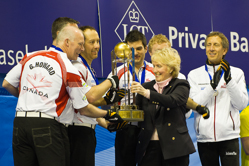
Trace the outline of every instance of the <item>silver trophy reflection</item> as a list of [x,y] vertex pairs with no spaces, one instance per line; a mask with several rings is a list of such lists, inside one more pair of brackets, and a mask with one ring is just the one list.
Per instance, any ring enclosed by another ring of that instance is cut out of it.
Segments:
[[[133,93],[133,100],[131,105],[130,92],[130,87],[131,81],[135,81],[135,63],[134,52],[134,48],[131,49],[127,43],[121,42],[114,47],[114,49],[111,53],[112,69],[112,74],[115,75],[117,74],[117,63],[123,63],[124,67],[124,74],[126,70],[127,68],[127,79],[125,73],[124,76],[125,87],[123,87],[127,90],[128,96],[128,100],[125,96],[125,101],[119,107],[116,102],[113,107],[115,108],[117,112],[122,118],[123,119],[127,121],[143,121],[144,119],[144,112],[141,110],[139,110],[137,105],[135,105],[135,93]],[[129,71],[130,71],[129,67],[131,62],[132,64],[132,80],[131,80]],[[129,55],[132,53],[132,56]],[[124,65],[127,64],[126,66]]]

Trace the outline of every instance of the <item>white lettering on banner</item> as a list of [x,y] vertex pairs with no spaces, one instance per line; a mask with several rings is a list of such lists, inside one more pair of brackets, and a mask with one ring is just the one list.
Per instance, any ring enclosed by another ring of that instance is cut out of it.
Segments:
[[[14,53],[14,51],[10,50],[8,51],[8,56],[13,61],[10,63],[10,62],[8,62],[8,65],[14,65],[14,58],[10,55],[10,53]],[[6,59],[4,58],[4,62],[6,64]],[[0,62],[1,65],[1,62]],[[2,50],[1,50],[2,51]],[[4,50],[3,51],[4,51]],[[5,53],[5,52],[4,53]]]
[[[185,48],[189,48],[189,40],[190,42],[190,47],[191,45],[193,49],[196,49],[197,47],[198,41],[199,43],[199,48],[201,49],[205,49],[205,40],[207,36],[206,34],[196,34],[188,33],[188,27],[185,27],[185,32],[178,32],[177,28],[173,27],[174,26],[169,26],[169,41],[170,41],[172,46],[173,46],[173,42],[174,40],[178,40],[178,46],[182,48],[184,43]],[[235,51],[248,52],[248,41],[246,37],[244,37],[240,38],[239,35],[237,32],[230,32],[230,39],[231,51]],[[240,42],[239,40],[240,39]]]
[[[15,65],[21,61],[21,60],[24,56],[24,55],[28,53],[28,44],[26,44],[25,47],[25,54],[24,52],[20,50],[16,52],[16,53],[12,50],[5,51],[4,49],[0,49],[0,65],[7,65],[11,66]],[[47,46],[44,46],[45,50],[47,50]],[[7,56],[6,54],[7,52]]]
[[[16,54],[16,62],[17,64],[20,60],[21,62],[21,60],[24,56],[24,55],[22,51],[18,51]],[[21,54],[21,56],[19,56],[17,55]]]
[[[186,33],[188,31],[188,27],[185,27],[185,30],[186,32],[178,32],[178,31],[175,27],[171,26],[169,26],[169,40],[173,47],[173,40],[177,39],[178,37],[178,43],[179,47],[183,47],[182,45],[184,40],[185,46],[185,48],[189,48],[189,40],[190,38],[190,43],[193,49],[196,49],[198,41],[199,38],[199,46],[201,49],[205,49],[205,45],[204,45],[206,37],[206,35],[204,34],[197,34],[193,35],[192,33]],[[183,39],[184,37],[185,39],[185,40]]]
[[241,39],[241,45],[239,42],[239,34],[236,32],[230,32],[231,49],[231,51],[239,51],[239,49],[243,52],[248,52],[248,42],[247,38],[243,37]]
[[[148,29],[148,27],[146,26],[142,26],[132,25],[129,30],[128,32],[133,31],[131,30],[136,29],[144,34],[144,35],[149,32]],[[124,39],[127,34],[127,28],[128,24],[122,24],[124,31]]]

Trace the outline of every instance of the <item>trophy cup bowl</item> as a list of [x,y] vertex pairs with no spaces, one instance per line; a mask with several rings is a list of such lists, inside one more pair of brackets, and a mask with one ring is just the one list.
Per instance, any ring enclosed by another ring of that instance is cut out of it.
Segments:
[[131,50],[128,44],[123,42],[118,43],[114,48],[114,51],[115,55],[119,58],[124,59],[128,58],[131,52]]

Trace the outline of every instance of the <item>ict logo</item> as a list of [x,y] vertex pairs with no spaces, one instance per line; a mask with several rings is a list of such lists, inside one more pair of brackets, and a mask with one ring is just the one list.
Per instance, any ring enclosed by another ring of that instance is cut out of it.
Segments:
[[123,17],[117,26],[115,30],[116,35],[117,35],[120,40],[120,41],[124,41],[127,34],[129,32],[135,29],[136,29],[141,32],[145,35],[147,39],[150,39],[153,35],[154,37],[154,33],[150,26],[137,6],[133,0],[130,5],[126,11]]

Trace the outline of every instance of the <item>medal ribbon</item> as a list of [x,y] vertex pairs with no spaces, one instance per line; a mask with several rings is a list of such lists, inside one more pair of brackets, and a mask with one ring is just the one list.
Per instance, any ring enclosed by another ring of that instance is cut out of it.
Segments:
[[85,65],[86,65],[92,76],[95,81],[96,85],[100,84],[99,83],[98,80],[93,73],[87,62],[83,57],[79,55],[79,56],[82,60]]
[[[79,54],[79,56],[82,60],[85,65],[86,65],[92,76],[95,81],[96,85],[100,84],[99,83],[98,80],[92,72],[92,71],[85,59],[81,56]],[[59,51],[63,52],[61,48],[54,46],[56,45],[51,45],[51,47]]]
[[[135,72],[135,80],[136,82],[140,82],[142,85],[145,81],[145,74],[146,64],[144,60],[144,67],[142,72],[141,81],[142,82],[139,81],[137,76]],[[133,74],[132,71],[132,67],[129,63],[129,69],[131,74]]]
[[[205,69],[209,75],[210,80],[211,82],[212,78],[209,72],[208,71],[207,65],[205,65]],[[222,72],[220,78],[223,76],[224,72],[223,68],[222,70],[221,68]]]
[[64,51],[60,48],[55,46],[56,45],[51,45],[51,47],[59,51],[63,52]]

